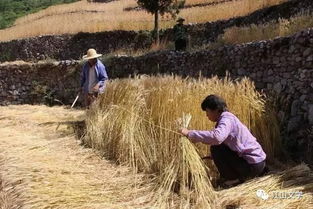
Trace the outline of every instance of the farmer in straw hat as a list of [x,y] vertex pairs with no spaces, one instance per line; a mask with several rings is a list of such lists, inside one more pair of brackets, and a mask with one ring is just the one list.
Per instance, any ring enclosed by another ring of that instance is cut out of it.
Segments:
[[205,111],[209,120],[216,123],[215,128],[209,131],[189,130],[185,128],[180,130],[182,134],[188,138],[194,143],[200,142],[211,145],[210,149],[211,151],[211,156],[220,174],[221,179],[219,181],[225,185],[223,186],[231,186],[241,183],[250,178],[262,175],[265,171],[265,163],[266,155],[261,146],[245,125],[232,113],[228,112],[226,103],[223,99],[215,95],[209,95],[204,100],[201,105],[202,110]]
[[177,22],[179,22],[173,27],[175,42],[175,50],[179,51],[183,51],[186,50],[187,42],[187,30],[183,23],[186,20],[182,18],[178,18]]
[[94,49],[88,49],[87,54],[83,56],[83,59],[88,61],[83,65],[81,76],[81,88],[83,95],[84,93],[85,106],[87,107],[95,101],[99,94],[103,93],[105,86],[105,81],[108,80],[107,71],[106,73],[105,67],[101,61],[97,59],[99,57],[103,55],[101,54],[97,54],[96,50]]

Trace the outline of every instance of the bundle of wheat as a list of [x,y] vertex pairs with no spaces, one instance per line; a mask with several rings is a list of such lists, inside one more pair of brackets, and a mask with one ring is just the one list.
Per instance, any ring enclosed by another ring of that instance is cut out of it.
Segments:
[[260,178],[255,179],[236,187],[218,192],[218,200],[221,206],[225,207],[228,205],[237,206],[241,208],[279,208],[283,209],[290,208],[312,208],[313,204],[313,174],[309,167],[303,164],[298,165],[283,171]]
[[[169,76],[149,77],[144,76],[131,79],[113,80],[108,83],[106,91],[92,107],[88,112],[86,121],[87,131],[85,142],[91,146],[101,151],[107,157],[115,160],[119,163],[128,164],[133,167],[136,172],[141,171],[156,174],[160,186],[158,190],[162,195],[155,200],[157,207],[167,207],[173,199],[172,191],[176,191],[183,197],[180,206],[192,205],[196,207],[214,208],[215,193],[209,179],[217,176],[212,162],[205,165],[200,157],[208,154],[208,146],[204,145],[195,146],[177,132],[177,119],[181,118],[183,112],[188,113],[192,116],[189,127],[193,129],[211,129],[214,125],[208,122],[200,107],[202,100],[209,94],[217,94],[223,97],[227,102],[230,110],[238,116],[252,131],[260,141],[269,156],[275,156],[278,149],[272,149],[279,139],[270,137],[276,136],[278,131],[277,126],[268,125],[270,118],[264,113],[265,103],[262,96],[256,91],[252,82],[247,79],[234,82],[227,78],[220,80],[216,78],[208,79],[183,79],[179,77]],[[262,131],[257,130],[262,127]]]

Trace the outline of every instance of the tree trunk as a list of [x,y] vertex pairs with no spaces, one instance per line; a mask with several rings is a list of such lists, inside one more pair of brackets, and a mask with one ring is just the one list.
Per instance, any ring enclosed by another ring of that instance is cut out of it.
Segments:
[[159,46],[159,14],[158,9],[155,13],[155,21],[154,25],[155,23],[155,28],[154,29],[156,33],[156,45]]

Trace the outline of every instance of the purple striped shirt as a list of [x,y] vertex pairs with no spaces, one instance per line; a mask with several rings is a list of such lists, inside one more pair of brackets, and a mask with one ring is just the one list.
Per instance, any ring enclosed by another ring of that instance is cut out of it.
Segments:
[[249,164],[253,164],[261,162],[266,159],[266,155],[261,146],[245,125],[241,123],[239,119],[233,114],[229,112],[223,112],[219,118],[217,122],[216,128],[210,131],[205,131],[191,130],[188,134],[188,138],[195,142],[201,142],[207,144],[213,145],[217,145],[223,143],[228,146],[231,150],[235,151],[238,155],[246,160]]

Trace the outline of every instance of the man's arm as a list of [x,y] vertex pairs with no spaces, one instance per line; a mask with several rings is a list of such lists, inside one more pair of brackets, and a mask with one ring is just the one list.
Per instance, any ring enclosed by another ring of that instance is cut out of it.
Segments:
[[210,131],[202,131],[192,130],[188,132],[188,138],[192,140],[194,143],[199,142],[206,143],[204,144],[216,145],[221,144],[229,135],[231,131],[232,125],[231,120],[228,118],[222,118],[219,122],[217,127],[214,129]]
[[108,80],[107,72],[106,71],[105,66],[101,64],[100,66],[99,64],[98,73],[98,78],[99,82],[98,83],[99,87],[102,87],[104,84],[105,80]]
[[99,93],[103,93],[105,85],[105,81],[108,80],[107,71],[106,73],[105,66],[101,63],[102,62],[98,63],[96,67],[97,67],[98,77],[98,83],[93,87],[94,91],[98,91]]
[[86,80],[85,69],[84,71],[85,66],[85,64],[82,69],[81,76],[81,82],[80,86],[82,89]]

